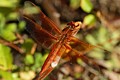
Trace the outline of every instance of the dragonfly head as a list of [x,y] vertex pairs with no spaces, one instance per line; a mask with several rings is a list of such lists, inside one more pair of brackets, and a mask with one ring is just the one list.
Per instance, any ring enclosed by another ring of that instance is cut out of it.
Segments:
[[72,35],[74,35],[78,32],[81,27],[82,23],[80,21],[74,22],[73,21],[67,24],[69,28]]

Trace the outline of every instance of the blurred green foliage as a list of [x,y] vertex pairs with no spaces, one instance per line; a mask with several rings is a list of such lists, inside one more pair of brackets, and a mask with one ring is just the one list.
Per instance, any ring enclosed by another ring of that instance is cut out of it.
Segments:
[[16,8],[18,4],[18,0],[9,1],[7,0],[1,0],[0,5],[0,36],[5,39],[9,41],[12,41],[16,39],[16,37],[14,33],[15,32],[17,28],[17,24],[15,23],[6,24],[6,22],[13,20],[16,20],[18,16],[17,13],[16,11],[15,13],[15,8]]
[[10,72],[5,71],[1,70],[0,71],[0,75],[6,80],[14,80],[12,76],[12,73]]
[[22,45],[22,47],[26,53],[30,54],[31,49],[34,43],[32,39],[28,38],[29,39],[26,39]]
[[[88,55],[91,57],[98,59],[103,60],[107,57],[109,57],[109,59],[104,61],[104,64],[107,66],[105,67],[109,69],[107,70],[111,69],[109,70],[116,69],[120,69],[120,67],[119,58],[117,58],[117,54],[114,53],[113,55],[112,52],[115,48],[116,44],[120,41],[118,40],[116,40],[120,37],[120,33],[119,31],[115,31],[112,33],[108,31],[108,29],[103,26],[100,26],[98,29],[91,34],[87,34],[87,36],[85,37],[87,41],[91,44],[95,45],[99,45],[98,47],[102,48],[103,49],[96,48],[89,53]],[[104,49],[109,51],[112,53],[109,53],[109,52],[105,54],[105,53]],[[113,41],[110,41],[111,40]],[[106,56],[107,55],[109,56]]]
[[94,25],[96,20],[94,15],[92,14],[88,14],[90,15],[85,16],[83,22],[84,24],[90,26]]
[[[45,54],[35,51],[34,56],[32,53],[31,55],[31,50],[35,42],[30,38],[28,38],[24,32],[21,31],[24,31],[25,25],[26,23],[23,21],[18,21],[19,16],[18,7],[20,4],[20,0],[1,0],[0,3],[0,40],[1,38],[7,41],[12,42],[16,41],[18,39],[16,35],[16,33],[18,33],[22,35],[24,35],[24,41],[25,42],[17,44],[26,52],[23,54],[21,54],[17,52],[13,52],[15,51],[9,47],[4,45],[0,43],[0,79],[9,80],[31,80],[35,77],[35,73],[40,71],[41,67],[43,64],[45,60],[48,55],[48,52],[45,52]],[[91,33],[90,33],[85,36],[85,40],[94,45],[100,45],[101,47],[110,51],[114,50],[114,48],[116,52],[115,46],[118,42],[117,38],[119,38],[120,34],[120,32],[119,31],[109,32],[110,31],[101,24],[97,25],[96,25],[96,21],[97,22],[95,14],[92,13],[93,6],[90,0],[70,0],[70,7],[74,9],[76,9],[80,7],[84,12],[88,14],[88,15],[85,16],[83,20],[83,24],[87,25],[88,27],[94,25],[97,26],[97,29]],[[115,54],[109,53],[111,54],[106,56],[110,58],[106,60],[105,61],[106,55],[104,51],[105,50],[98,49],[96,49],[87,54],[90,57],[100,60],[104,61],[105,64],[108,70],[119,69],[120,69],[120,65],[119,60],[117,55]],[[28,8],[30,7],[26,8],[26,12],[27,10],[31,12],[31,11],[36,13],[36,10],[33,8]],[[80,66],[84,66],[84,62],[80,59],[77,60],[79,61],[77,61]],[[82,74],[76,73],[75,74],[76,78],[77,78],[83,75]],[[20,57],[18,59],[17,57],[19,56],[20,54]],[[107,80],[105,78],[101,80]],[[110,43],[109,40],[112,40]],[[16,55],[14,55],[15,53]],[[18,56],[16,56],[17,54]],[[48,78],[47,80],[49,80]],[[17,21],[19,22],[16,22]]]
[[80,7],[79,4],[80,4],[80,0],[70,0],[70,7],[74,9],[76,9]]
[[1,69],[5,70],[9,70],[12,69],[12,65],[13,59],[11,52],[10,53],[11,49],[10,48],[1,44],[0,45],[0,60],[1,58],[0,63]]
[[80,5],[83,10],[88,13],[90,13],[92,11],[93,7],[93,6],[90,0],[81,0]]
[[[16,38],[15,33],[17,29],[17,24],[15,23],[11,23],[5,24],[8,22],[12,20],[16,20],[18,16],[17,14],[18,13],[14,11],[17,6],[18,6],[18,2],[20,1],[16,0],[10,1],[8,0],[1,0],[0,3],[0,37],[6,40],[11,41],[15,40]],[[8,70],[12,70],[13,66],[13,56],[11,52],[11,48],[4,45],[0,44],[0,60],[1,58],[0,63],[0,77],[2,77],[6,80],[14,80],[11,72],[8,72]]]

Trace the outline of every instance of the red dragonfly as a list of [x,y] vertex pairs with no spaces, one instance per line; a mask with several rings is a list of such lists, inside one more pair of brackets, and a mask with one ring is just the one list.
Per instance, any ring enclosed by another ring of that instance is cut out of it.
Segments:
[[[50,49],[51,50],[47,58],[44,63],[40,72],[36,80],[41,80],[43,79],[56,67],[60,60],[62,56],[68,53],[70,53],[68,54],[74,53],[78,56],[80,56],[92,49],[96,47],[90,44],[84,42],[74,37],[74,35],[78,32],[82,25],[82,23],[78,21],[79,22],[73,22],[73,21],[68,23],[65,28],[61,31],[54,22],[44,15],[44,14],[37,6],[30,2],[25,2],[27,3],[31,6],[27,7],[31,10],[28,10],[32,12],[28,13],[30,12],[27,12],[27,8],[26,7],[24,11],[22,11],[22,16],[23,20],[25,20],[27,24],[26,29],[36,41],[39,44],[45,47]],[[33,10],[37,11],[36,12],[35,14]]]

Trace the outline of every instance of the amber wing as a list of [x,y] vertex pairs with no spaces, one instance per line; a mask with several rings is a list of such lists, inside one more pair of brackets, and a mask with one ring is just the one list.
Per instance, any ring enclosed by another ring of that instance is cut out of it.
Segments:
[[[26,9],[23,9],[22,15],[23,21],[24,19],[27,23],[26,30],[27,28],[27,30],[37,42],[37,43],[41,44],[45,47],[47,48],[51,48],[52,44],[56,41],[54,40],[57,40],[59,34],[60,36],[61,32],[57,25],[47,17],[46,16],[40,9],[31,2],[28,1],[25,3],[30,5],[24,8]],[[31,11],[33,7],[34,8],[39,12],[33,13],[27,12],[30,10],[26,11],[24,10],[28,10],[25,8],[31,8]]]
[[85,55],[83,54],[85,54],[91,50],[97,47],[97,46],[92,45],[88,43],[82,41],[74,37],[71,37],[71,41],[70,45],[71,49],[67,49],[66,52],[68,54],[64,54],[63,57],[65,59],[68,61],[72,59],[72,61],[74,57],[75,59],[74,60],[83,56]]
[[26,25],[27,23],[26,28],[26,29],[35,40],[37,43],[45,47],[46,48],[50,48],[57,38],[45,30],[39,25],[28,18],[26,17],[22,18],[27,22]]
[[[34,4],[31,2],[27,1],[25,3],[30,5],[25,7],[26,8],[27,7],[36,8],[37,12],[32,14],[25,14],[27,13],[23,14],[32,19],[40,25],[43,27],[41,28],[43,28],[49,32],[50,33],[55,35],[56,34],[61,34],[61,31],[57,25],[43,13],[39,8],[40,7],[38,7]],[[31,8],[31,10],[32,10],[32,9]]]

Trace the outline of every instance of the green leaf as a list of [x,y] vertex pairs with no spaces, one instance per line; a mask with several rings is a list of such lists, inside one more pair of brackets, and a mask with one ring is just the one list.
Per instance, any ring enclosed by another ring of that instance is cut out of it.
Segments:
[[89,34],[85,37],[88,43],[89,42],[91,44],[96,45],[97,44],[97,40],[91,35]]
[[3,29],[5,25],[5,19],[4,15],[0,13],[0,35],[1,33],[1,32]]
[[84,65],[84,62],[79,58],[78,57],[77,62],[79,65]]
[[5,30],[8,31],[15,32],[17,29],[17,24],[15,23],[11,23],[7,25],[6,26]]
[[29,38],[27,39],[26,39],[23,45],[22,46],[22,47],[26,53],[30,53],[32,47],[34,43],[35,42],[31,39]]
[[8,7],[0,7],[0,11],[6,18],[7,16],[7,15],[13,11],[13,9]]
[[98,32],[98,39],[100,43],[103,43],[108,40],[109,36],[107,31],[105,27],[104,26],[100,26],[100,28]]
[[16,12],[12,12],[8,14],[7,19],[8,20],[17,20],[18,16],[18,13]]
[[20,80],[19,75],[19,73],[17,71],[16,73],[12,73],[13,80]]
[[0,70],[0,74],[2,77],[3,78],[5,79],[3,80],[14,80],[11,73],[6,71]]
[[81,0],[70,0],[70,6],[75,9],[79,8],[80,6],[79,7],[80,1]]
[[35,63],[33,67],[32,65],[32,70],[36,70],[38,68],[42,67],[43,64],[48,55],[47,53],[44,55],[41,54],[43,53],[35,53]]
[[33,55],[29,54],[27,54],[25,58],[25,64],[30,65],[34,63]]
[[100,59],[104,59],[105,56],[102,50],[100,50],[94,49],[96,50],[91,51],[88,55],[93,58]]
[[95,22],[95,16],[91,14],[90,14],[86,16],[85,17],[83,22],[85,25],[89,25],[89,26],[94,24]]
[[42,66],[43,63],[42,58],[43,58],[42,53],[35,53],[35,67],[37,68],[41,66]]
[[90,13],[93,8],[93,6],[91,2],[89,1],[91,0],[81,0],[80,7],[81,5],[82,10],[88,13]]
[[2,69],[7,70],[11,69],[12,67],[13,58],[10,51],[10,48],[1,44],[0,45],[0,67],[1,65]]
[[12,23],[7,25],[6,26],[5,28],[1,30],[0,36],[6,40],[11,41],[15,40],[16,38],[14,31],[15,33],[17,26],[15,23]]
[[1,35],[1,37],[5,39],[5,40],[12,41],[16,39],[16,37],[14,33],[15,32],[13,32],[9,30],[5,29],[6,30],[2,30]]
[[25,29],[25,25],[26,25],[25,21],[20,21],[18,25],[19,30],[22,31]]
[[1,0],[0,3],[0,7],[16,7],[16,6],[18,2],[18,0]]

